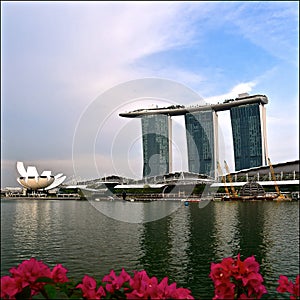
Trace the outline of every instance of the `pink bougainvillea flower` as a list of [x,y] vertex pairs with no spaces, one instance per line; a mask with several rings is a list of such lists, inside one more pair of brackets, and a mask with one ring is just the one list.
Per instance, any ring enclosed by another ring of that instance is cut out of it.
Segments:
[[1,298],[6,298],[13,299],[16,294],[21,291],[21,289],[18,285],[15,279],[9,276],[4,276],[2,277],[1,278]]
[[101,285],[96,292],[96,297],[92,298],[93,299],[101,299],[101,297],[105,297],[106,295],[106,293],[103,287]]
[[105,287],[108,292],[113,293],[114,293],[115,289],[112,283],[117,281],[117,278],[115,273],[114,270],[111,270],[110,274],[103,277],[102,282],[107,282],[107,283]]
[[158,297],[159,290],[158,289],[158,281],[156,277],[149,278],[149,277],[144,269],[142,271],[134,273],[134,277],[130,279],[129,284],[130,282],[130,287],[132,288],[132,292],[127,293],[127,299],[132,299],[130,298],[137,299],[149,299],[147,298],[153,299],[157,299]]
[[168,285],[168,277],[164,277],[160,283],[156,286],[155,295],[154,293],[151,295],[156,296],[157,299],[194,299],[192,295],[190,290],[185,288],[177,288],[177,284],[175,283]]
[[118,281],[123,283],[121,285],[125,282],[129,281],[131,277],[130,276],[125,270],[123,267],[118,278]]
[[263,282],[263,278],[259,272],[259,263],[256,261],[254,256],[249,257],[247,258],[243,261],[240,260],[240,255],[237,256],[237,260],[238,272],[233,277],[237,280],[241,280],[242,282],[242,286],[246,288],[247,288],[248,292],[247,293],[247,297],[254,297],[259,299],[261,298],[263,294],[267,293],[267,291],[265,287],[262,283]]
[[189,289],[178,287],[180,288],[176,288],[171,294],[170,292],[170,296],[166,297],[167,300],[169,298],[174,299],[193,299],[195,298],[191,295],[191,291]]
[[242,277],[242,282],[244,287],[245,286],[249,285],[254,287],[259,285],[263,282],[263,278],[262,278],[261,274],[252,272],[250,273],[246,274],[248,275]]
[[240,297],[246,299],[250,297],[257,299],[261,298],[263,294],[267,293],[265,286],[262,284],[263,280],[262,276],[258,273],[259,271],[259,265],[254,256],[248,257],[243,262],[240,258],[240,254],[238,254],[236,261],[232,258],[224,258],[221,263],[216,264],[212,263],[211,266],[211,271],[209,275],[212,280],[213,280],[215,288],[215,299],[234,298],[234,296]]
[[167,299],[168,296],[166,295],[172,294],[176,289],[176,285],[168,285],[168,277],[164,277],[161,281],[157,286],[157,293],[159,298],[163,298],[165,294]]
[[267,291],[264,285],[260,282],[255,280],[250,280],[246,286],[245,286],[248,290],[248,296],[254,297],[255,299],[259,299],[263,296],[262,295],[267,293]]
[[222,262],[221,263],[226,270],[231,271],[235,269],[236,268],[236,264],[235,260],[231,257],[226,257],[228,258],[223,258]]
[[230,277],[231,273],[230,269],[229,269],[221,263],[216,263],[218,264],[212,263],[211,266],[211,271],[209,275],[209,277],[213,280],[215,285],[217,285],[221,284],[225,281],[228,281]]
[[60,264],[57,264],[53,269],[51,272],[51,278],[52,278],[54,282],[59,283],[64,283],[69,281],[69,280],[66,275],[66,273],[69,271]]
[[31,258],[30,260],[25,260],[15,268],[10,268],[10,272],[12,276],[16,281],[18,286],[21,286],[21,290],[27,286],[30,286],[31,290],[31,295],[37,294],[43,287],[46,284],[42,282],[35,282],[39,278],[44,277],[51,278],[51,273],[50,268],[41,261],[36,260],[35,258]]
[[280,276],[278,281],[279,285],[276,290],[280,293],[284,293],[286,292],[290,293],[290,299],[299,299],[300,295],[299,282],[300,275],[298,274],[295,281],[295,285],[292,281],[289,281],[287,276],[281,275]]
[[278,281],[279,285],[276,290],[280,293],[283,293],[289,291],[287,292],[291,292],[292,288],[292,282],[289,282],[288,277],[283,275],[280,275]]
[[234,299],[235,291],[235,285],[232,283],[228,281],[218,285],[215,289],[215,296],[213,299],[213,300],[218,299]]
[[31,284],[35,282],[37,278],[42,277],[51,277],[51,273],[50,268],[41,261],[36,260],[35,258],[32,258],[28,260],[25,260],[15,268],[10,268],[10,273],[16,278],[21,278],[22,280],[22,288],[23,288],[29,284]]
[[257,273],[259,272],[259,267],[260,269],[259,263],[256,261],[254,256],[250,256],[252,257],[247,257],[244,261],[245,271],[248,273],[252,272]]
[[104,288],[101,286],[99,287],[97,291],[96,292],[97,285],[96,281],[94,278],[87,275],[86,274],[83,278],[82,283],[77,285],[76,288],[80,288],[82,290],[83,296],[84,297],[88,299],[101,299],[101,297],[106,295]]
[[228,281],[231,276],[235,273],[237,268],[234,259],[230,257],[226,258],[224,258],[221,263],[216,263],[218,264],[212,263],[211,266],[211,271],[209,275],[209,276],[214,282],[216,286],[225,282]]
[[20,293],[25,287],[29,286],[31,291],[31,296],[38,294],[42,290],[46,283],[40,280],[42,278],[52,278],[54,282],[59,283],[63,283],[68,281],[68,278],[66,276],[67,270],[60,264],[56,265],[51,272],[50,268],[45,264],[41,261],[34,258],[30,258],[29,260],[25,260],[16,267],[11,268],[10,272],[17,288]]
[[134,276],[132,279],[131,277],[129,282],[132,289],[137,290],[143,290],[145,285],[144,283],[148,281],[149,279],[149,278],[145,270],[141,270],[143,271],[136,271],[134,272]]
[[238,299],[239,300],[253,300],[254,298],[253,297],[249,297],[245,294],[243,292],[243,295],[242,293]]
[[105,287],[108,292],[113,293],[117,290],[120,290],[124,283],[129,281],[131,277],[130,276],[125,270],[123,267],[121,272],[119,276],[116,276],[114,270],[111,270],[110,274],[107,275],[103,277],[102,282],[107,282],[106,286]]
[[183,288],[177,288],[176,283],[171,283],[173,284],[168,285],[168,277],[163,278],[159,284],[156,277],[151,277],[150,279],[145,270],[139,272],[135,272],[134,277],[130,279],[130,284],[132,291],[126,294],[127,299],[194,299],[192,295],[190,290]]
[[[168,284],[168,277],[163,278],[160,283],[156,277],[149,277],[145,270],[139,271],[135,271],[132,279],[123,268],[118,277],[113,269],[108,275],[103,277],[102,282],[106,283],[106,291],[101,285],[97,288],[97,281],[92,277],[85,275],[80,283],[75,287],[82,290],[82,296],[87,300],[99,300],[106,296],[110,299],[145,299],[149,300],[164,299],[194,299],[189,289],[178,287],[176,283]],[[263,278],[259,272],[259,265],[254,256],[249,257],[242,261],[239,253],[236,259],[230,257],[222,259],[221,263],[212,263],[209,277],[214,281],[215,293],[213,300],[230,299],[250,300],[251,299],[259,299],[268,292],[263,284]],[[47,290],[43,287],[50,280],[43,280],[44,277],[51,279],[50,283],[54,285],[56,289],[62,288],[59,283],[64,283],[69,281],[66,275],[67,271],[61,264],[57,264],[52,271],[41,261],[32,258],[24,261],[16,267],[10,269],[11,276],[5,276],[1,277],[1,298],[14,300],[23,296],[24,288],[30,288],[31,297],[41,292],[43,296],[47,298]],[[290,299],[299,299],[300,295],[299,286],[300,276],[297,275],[295,282],[289,281],[288,277],[282,275],[279,277],[277,291],[280,293],[289,293]]]
[[238,253],[236,262],[237,268],[237,270],[238,274],[242,275],[246,275],[252,272],[257,273],[259,272],[259,263],[256,261],[254,256],[248,257],[243,261],[240,258],[240,253],[239,255]]
[[181,287],[177,289],[178,298],[176,299],[189,299],[193,300],[194,298],[191,293],[191,290],[190,290],[186,288],[181,288]]
[[293,289],[294,287],[294,295],[299,298],[300,296],[300,275],[298,274],[296,278],[295,283]]

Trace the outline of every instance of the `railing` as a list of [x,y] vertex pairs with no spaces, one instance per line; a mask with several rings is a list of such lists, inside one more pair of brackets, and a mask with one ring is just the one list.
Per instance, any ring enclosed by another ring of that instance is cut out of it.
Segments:
[[[266,173],[262,174],[258,173],[259,174],[248,174],[248,173],[241,175],[232,174],[231,173],[233,182],[241,182],[260,181],[273,181],[272,179],[271,172]],[[300,179],[299,172],[292,172],[284,173],[286,172],[275,173],[276,181],[293,180],[298,180]]]

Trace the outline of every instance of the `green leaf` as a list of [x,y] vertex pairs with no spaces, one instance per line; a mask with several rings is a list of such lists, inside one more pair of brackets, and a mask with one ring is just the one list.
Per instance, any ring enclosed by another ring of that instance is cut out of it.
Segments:
[[57,299],[56,294],[56,288],[52,285],[48,284],[44,286],[44,288],[50,300],[51,299]]
[[23,288],[21,292],[17,294],[16,295],[16,300],[23,300],[30,299],[31,297],[31,291],[30,286],[25,286],[27,287]]
[[70,297],[69,295],[69,299],[77,299],[78,300],[79,299],[83,299],[82,294],[79,294],[76,293],[72,294]]
[[33,296],[31,297],[33,298],[29,298],[34,300],[36,299],[36,300],[40,299],[38,300],[44,299],[48,299],[40,293],[37,294]]
[[68,295],[65,293],[61,291],[56,291],[56,296],[57,298],[55,299],[69,299]]
[[48,277],[40,277],[34,282],[38,283],[41,282],[50,283],[54,283],[53,279],[52,279]]
[[277,295],[273,296],[275,295],[266,294],[263,294],[261,298],[261,299],[268,300],[266,299],[271,300],[280,299]]

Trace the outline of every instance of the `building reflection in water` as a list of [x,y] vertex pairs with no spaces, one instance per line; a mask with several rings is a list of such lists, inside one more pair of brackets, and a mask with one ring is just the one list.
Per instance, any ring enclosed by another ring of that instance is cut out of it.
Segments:
[[40,250],[44,248],[44,243],[47,238],[48,233],[51,228],[52,217],[50,212],[51,208],[51,203],[46,200],[44,204],[38,201],[31,200],[25,205],[16,205],[15,218],[13,225],[12,232],[12,238],[14,245],[14,249],[22,249],[22,250],[18,258],[20,262],[22,259],[26,259],[29,257],[39,257],[40,253]]
[[214,221],[213,236],[215,240],[214,243],[214,250],[216,259],[220,260],[225,257],[233,256],[239,251],[240,243],[240,239],[238,213],[238,204],[235,202],[224,202],[220,203],[216,202],[213,207],[214,209]]
[[191,236],[189,223],[190,215],[190,210],[186,207],[182,207],[178,213],[170,214],[170,241],[171,245],[170,252],[170,258],[169,262],[172,270],[172,277],[174,281],[179,282],[187,282],[188,280],[187,275],[188,271],[189,251],[188,253],[189,246],[190,234]]
[[189,259],[187,263],[187,270],[185,286],[192,289],[194,296],[202,298],[204,294],[206,298],[212,299],[213,295],[212,281],[209,279],[208,275],[210,271],[210,265],[214,260],[214,249],[215,239],[211,232],[211,228],[213,228],[214,222],[214,216],[213,203],[211,202],[201,209],[199,205],[195,203],[191,203],[188,207],[189,211],[189,235],[187,251],[189,255]]
[[264,202],[260,201],[246,201],[237,203],[238,209],[238,220],[239,222],[238,226],[240,234],[240,248],[239,250],[243,258],[245,258],[254,255],[259,263],[264,259],[265,255],[265,250],[263,246],[264,242],[263,227],[264,229],[265,217]]
[[97,210],[101,212],[105,215],[118,221],[126,222],[131,223],[140,223],[156,221],[169,215],[175,211],[180,207],[181,203],[180,201],[145,201],[145,202],[117,200],[111,201],[96,201],[88,200]]
[[[265,221],[263,225],[263,238],[264,238],[262,246],[264,249],[265,255],[261,267],[265,274],[264,278],[267,284],[273,287],[275,291],[276,285],[274,282],[274,278],[278,278],[282,274],[287,276],[294,281],[296,276],[299,272],[299,204],[295,202],[291,203],[278,202],[275,206],[273,203],[264,203],[264,211]],[[285,266],[285,274],[283,274],[282,266]]]
[[[37,201],[33,201],[24,206],[16,206],[16,210],[15,219],[13,230],[13,237],[15,244],[15,248],[20,248],[32,243],[36,244],[37,236],[38,236],[41,224],[40,225],[39,221],[41,217],[45,217],[47,208],[49,209],[49,203],[46,203],[45,209],[41,212],[38,208],[39,204]],[[47,223],[47,218],[45,218],[45,223]],[[41,213],[44,216],[40,216]]]
[[[62,263],[76,279],[85,274],[91,274],[100,277],[106,274],[112,269],[120,271],[122,267],[129,271],[145,269],[150,276],[156,276],[160,281],[164,276],[169,276],[169,282],[177,282],[179,286],[190,288],[197,299],[213,299],[213,283],[209,277],[211,262],[217,262],[227,256],[235,256],[240,253],[243,260],[252,254],[261,265],[261,272],[269,289],[274,291],[279,275],[283,274],[294,280],[299,271],[299,202],[284,202],[280,203],[251,201],[252,202],[211,202],[201,209],[197,203],[190,203],[187,207],[183,204],[165,217],[155,221],[143,223],[125,223],[103,215],[86,201],[50,201],[34,200],[27,202],[20,200],[1,201],[1,273],[7,276],[8,269],[33,256],[51,265]],[[137,209],[134,213],[147,215],[149,218],[159,212],[173,208],[166,203],[149,206],[144,202],[142,212]],[[121,207],[133,208],[136,203],[123,202],[119,203],[112,201],[107,208],[116,213],[123,214],[129,211]]]
[[167,275],[165,274],[169,274],[170,258],[170,253],[172,246],[172,241],[170,237],[171,219],[170,215],[169,216],[153,222],[148,222],[143,224],[143,230],[140,239],[140,248],[142,252],[142,255],[139,260],[142,266],[147,272],[149,276],[155,276],[161,279]]

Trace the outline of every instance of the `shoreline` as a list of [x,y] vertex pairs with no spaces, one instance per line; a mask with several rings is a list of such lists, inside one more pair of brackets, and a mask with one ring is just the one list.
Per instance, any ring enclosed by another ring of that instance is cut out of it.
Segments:
[[39,200],[43,201],[48,200],[73,200],[86,201],[86,199],[84,199],[79,196],[78,197],[74,196],[66,197],[67,196],[58,197],[60,196],[48,197],[38,197],[28,196],[6,196],[2,197],[1,195],[1,200]]
[[[136,202],[142,202],[163,201],[161,200],[168,201],[193,202],[205,202],[209,201],[218,202],[297,202],[300,200],[291,198],[282,200],[276,199],[239,199],[223,200],[217,197],[212,199],[204,198],[198,197],[200,198],[186,198],[182,197],[176,198],[128,198],[124,200],[121,198],[104,198],[100,197],[98,198],[94,198],[90,201],[113,201]],[[63,200],[70,201],[74,200],[79,201],[89,201],[88,199],[77,196],[55,196],[51,197],[39,196],[36,197],[32,196],[1,196],[1,200],[22,200],[26,201],[35,200],[45,201],[49,200],[52,201],[54,200],[65,201]]]

